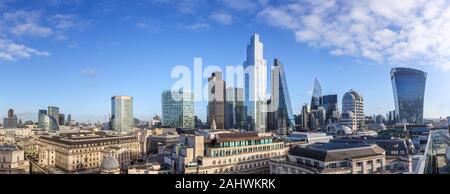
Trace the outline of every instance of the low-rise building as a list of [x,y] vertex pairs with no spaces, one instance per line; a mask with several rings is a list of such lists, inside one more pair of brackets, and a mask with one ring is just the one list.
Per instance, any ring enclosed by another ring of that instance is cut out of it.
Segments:
[[297,146],[289,151],[288,157],[280,157],[270,160],[270,174],[362,174],[383,173],[385,164],[386,164],[385,151],[380,147],[376,145],[358,144],[330,143],[325,144],[319,143],[307,146]]
[[[127,161],[124,163],[128,163],[128,161],[137,160],[140,154],[140,145],[137,137],[130,135],[113,135],[102,132],[80,132],[76,133],[61,134],[57,136],[41,136],[38,140],[38,146],[39,160],[43,159],[47,160],[54,156],[54,166],[67,172],[76,172],[88,170],[99,169],[105,152],[109,149],[115,148],[116,151],[120,151],[119,155],[124,160],[118,159],[121,161]],[[52,165],[52,162],[42,162],[45,164]],[[46,153],[45,157],[40,155]]]
[[28,174],[29,172],[29,161],[25,159],[24,154],[24,150],[19,149],[15,146],[9,145],[1,145],[0,148],[0,174]]
[[184,143],[175,149],[170,156],[166,156],[165,163],[171,166],[175,173],[196,174],[262,174],[269,173],[269,159],[274,157],[285,156],[287,152],[284,142],[275,141],[271,133],[261,133],[249,132],[243,133],[236,132],[232,133],[221,133],[215,134],[214,139],[205,138],[205,135],[187,135],[181,138]]
[[170,173],[170,169],[165,168],[159,164],[155,163],[147,163],[145,164],[139,164],[131,166],[128,169],[128,174],[168,174]]

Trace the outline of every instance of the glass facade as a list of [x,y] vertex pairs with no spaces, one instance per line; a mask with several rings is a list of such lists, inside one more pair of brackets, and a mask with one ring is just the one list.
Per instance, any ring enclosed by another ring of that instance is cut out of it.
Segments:
[[320,98],[322,95],[322,88],[318,80],[316,78],[314,82],[313,95],[312,93],[311,108],[313,110],[317,110],[320,104]]
[[250,43],[247,48],[247,58],[244,63],[244,67],[246,71],[245,76],[245,105],[247,108],[247,127],[249,130],[262,132],[266,130],[266,116],[267,110],[264,109],[266,104],[266,100],[267,78],[267,63],[264,58],[263,49],[263,44],[260,40],[258,34],[254,34],[251,39]]
[[327,122],[329,121],[333,122],[337,122],[338,118],[333,115],[337,110],[338,112],[338,96],[336,95],[329,95],[325,96],[322,96],[320,99],[320,106],[324,108],[325,108],[326,114],[326,118]]
[[270,127],[271,125],[272,130],[278,130],[281,134],[285,134],[289,131],[293,131],[295,126],[295,119],[293,115],[292,110],[289,91],[287,84],[286,75],[282,64],[279,59],[275,59],[273,68],[272,73],[272,89],[273,87],[271,101],[272,110],[269,123]]
[[62,123],[59,123],[59,109],[58,107],[50,106],[48,108],[48,115],[54,117],[56,121],[60,124]]
[[176,127],[191,128],[195,128],[194,101],[194,95],[192,92],[188,92],[180,90],[181,91],[164,91],[162,94],[162,125],[166,127]]
[[111,98],[111,126],[112,130],[120,131],[125,132],[131,132],[133,129],[133,123],[134,119],[133,114],[133,98],[130,96],[115,96]]
[[427,77],[427,73],[422,71],[409,68],[394,68],[391,72],[391,77],[396,109],[396,114],[397,122],[406,122],[412,124],[422,124],[423,122],[424,98],[426,81]]

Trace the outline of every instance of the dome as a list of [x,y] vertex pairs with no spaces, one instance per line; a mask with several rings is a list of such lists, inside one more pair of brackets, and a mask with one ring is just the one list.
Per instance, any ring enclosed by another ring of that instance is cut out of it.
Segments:
[[101,165],[101,169],[104,170],[112,170],[120,168],[120,166],[117,160],[114,158],[110,156],[105,156],[103,160]]
[[341,126],[336,130],[336,134],[339,135],[345,135],[353,133],[353,131],[350,127],[346,126]]
[[339,127],[339,124],[335,123],[332,123],[328,125],[327,128],[327,132],[330,133],[335,133]]

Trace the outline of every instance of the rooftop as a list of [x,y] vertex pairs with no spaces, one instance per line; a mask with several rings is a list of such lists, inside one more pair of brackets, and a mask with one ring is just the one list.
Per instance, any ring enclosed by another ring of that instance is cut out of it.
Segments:
[[382,155],[386,152],[382,148],[376,145],[358,144],[334,143],[327,143],[325,144],[321,143],[317,143],[306,147],[297,146],[288,153],[292,155],[304,157],[325,162],[346,160],[347,159],[353,159],[374,156]]

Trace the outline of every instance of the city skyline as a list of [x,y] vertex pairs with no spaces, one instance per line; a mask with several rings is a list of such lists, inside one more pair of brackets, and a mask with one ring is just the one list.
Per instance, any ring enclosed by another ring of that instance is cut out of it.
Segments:
[[[170,87],[174,82],[170,77],[170,69],[177,65],[186,65],[193,68],[193,57],[202,57],[206,65],[241,65],[245,59],[245,47],[251,34],[258,31],[265,46],[264,56],[269,62],[278,57],[283,61],[287,74],[293,113],[300,114],[301,105],[310,101],[313,81],[316,76],[324,88],[323,94],[338,94],[338,101],[340,105],[343,94],[350,89],[356,89],[365,99],[365,115],[384,114],[395,109],[389,72],[393,67],[411,67],[428,72],[427,88],[425,94],[425,118],[445,117],[450,115],[450,103],[444,99],[450,99],[449,88],[450,78],[448,69],[444,66],[421,65],[408,62],[385,63],[359,56],[337,56],[328,54],[334,49],[314,47],[315,41],[300,41],[284,26],[275,25],[275,21],[267,20],[271,13],[280,13],[286,9],[279,5],[256,5],[253,12],[239,14],[230,20],[224,19],[236,11],[228,4],[214,6],[206,11],[211,16],[206,19],[199,19],[200,13],[183,13],[180,8],[169,3],[152,3],[145,8],[180,11],[171,18],[163,18],[168,24],[162,27],[160,23],[150,20],[153,16],[137,6],[133,4],[129,10],[118,13],[117,8],[120,4],[105,5],[80,1],[70,10],[66,2],[59,5],[47,5],[38,12],[35,3],[26,6],[24,1],[1,3],[0,10],[5,11],[0,20],[5,30],[0,33],[0,65],[6,74],[0,80],[3,91],[0,100],[0,118],[4,118],[8,109],[14,109],[18,118],[24,121],[31,119],[37,121],[37,111],[43,107],[52,106],[59,107],[66,114],[71,114],[74,120],[85,122],[108,121],[110,110],[109,97],[117,95],[129,95],[134,97],[135,117],[147,121],[155,114],[161,115],[160,95],[163,90]],[[196,103],[195,113],[206,122],[206,102]],[[21,55],[12,55],[12,45],[26,47]],[[99,12],[100,8],[110,8],[114,11]],[[250,19],[256,14],[261,22]],[[42,18],[52,15],[52,22]],[[119,37],[117,33],[124,33],[125,37]],[[8,54],[15,59],[9,61]],[[112,14],[116,17],[107,20]],[[80,11],[86,7],[88,11]],[[33,13],[27,17],[25,13]]]

